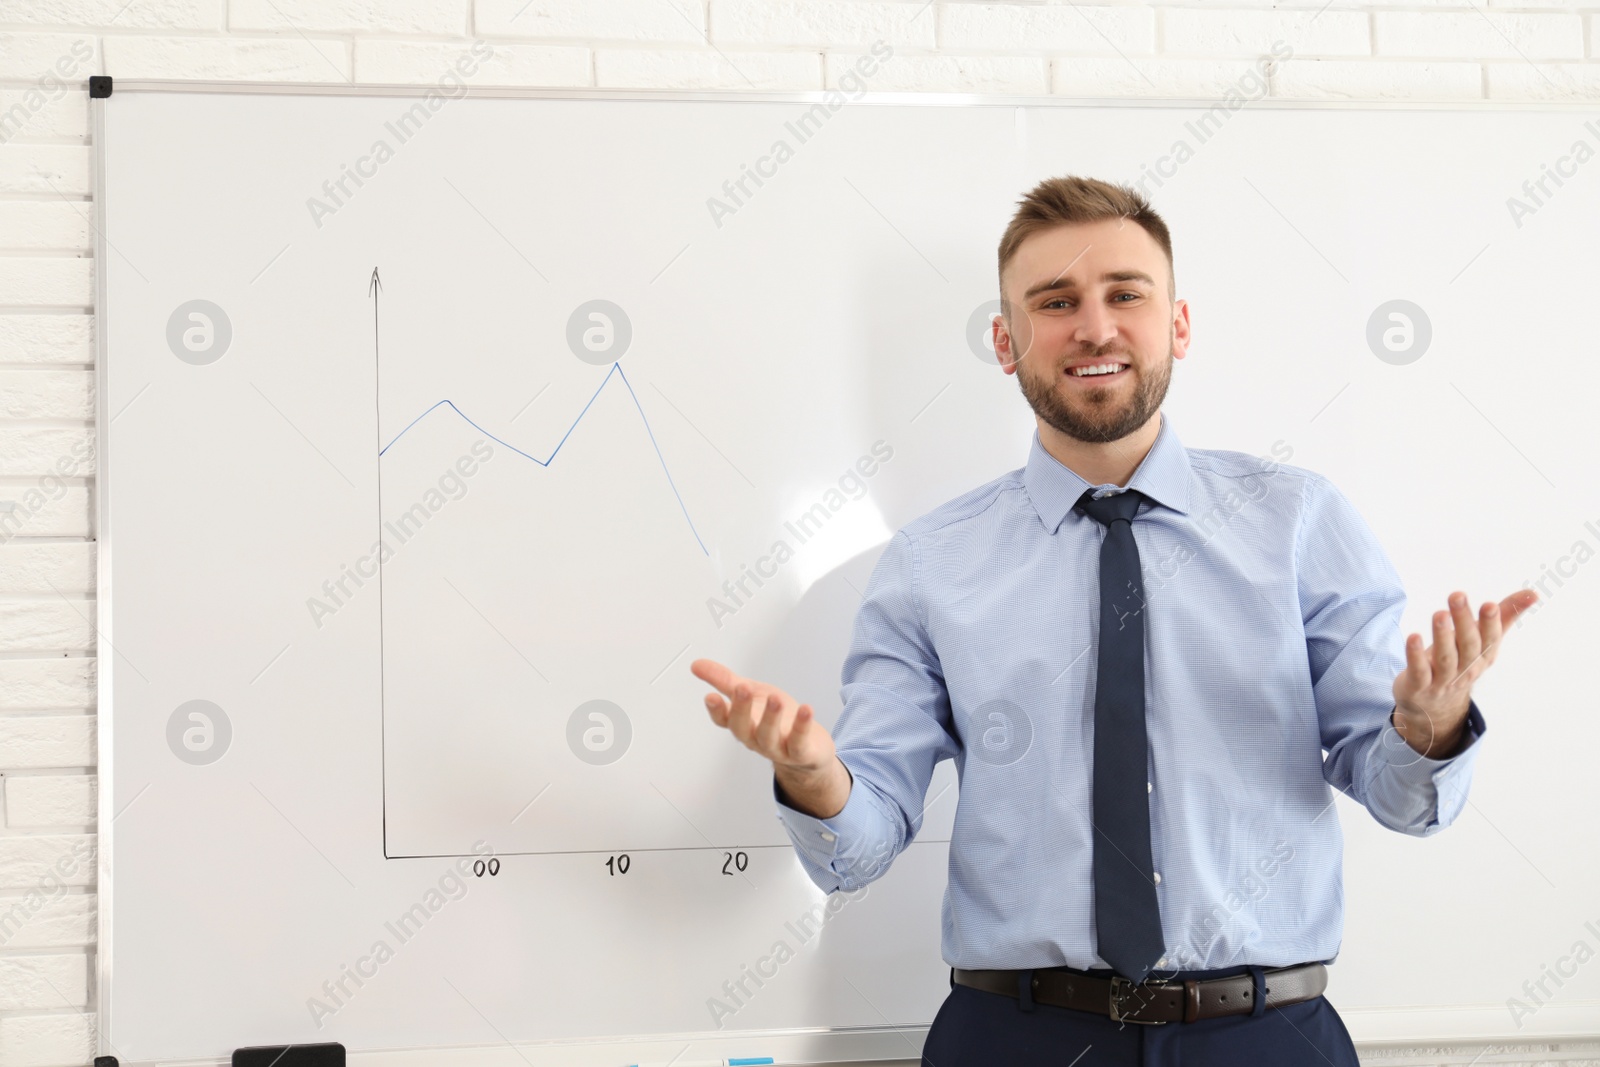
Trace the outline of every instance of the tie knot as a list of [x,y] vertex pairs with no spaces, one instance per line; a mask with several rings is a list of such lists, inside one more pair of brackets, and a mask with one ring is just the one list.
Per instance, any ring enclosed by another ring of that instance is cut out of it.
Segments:
[[1144,498],[1139,491],[1130,489],[1097,498],[1093,497],[1093,489],[1085,491],[1077,506],[1098,523],[1109,528],[1113,522],[1121,520],[1131,523],[1138,511],[1140,503]]

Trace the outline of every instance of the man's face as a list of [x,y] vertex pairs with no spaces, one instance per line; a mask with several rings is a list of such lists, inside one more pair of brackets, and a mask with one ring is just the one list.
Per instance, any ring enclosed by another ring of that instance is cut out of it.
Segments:
[[[1059,226],[1029,236],[1017,250],[1001,278],[1006,314],[994,327],[995,350],[1006,373],[1016,373],[1024,395],[1040,419],[1064,435],[1090,443],[1114,442],[1140,429],[1157,413],[1168,389],[1173,361],[1186,355],[1190,329],[1186,301],[1171,301],[1168,285],[1169,267],[1163,250],[1141,226],[1121,218],[1092,223]],[[1110,364],[1118,368],[1107,374],[1080,374]]]

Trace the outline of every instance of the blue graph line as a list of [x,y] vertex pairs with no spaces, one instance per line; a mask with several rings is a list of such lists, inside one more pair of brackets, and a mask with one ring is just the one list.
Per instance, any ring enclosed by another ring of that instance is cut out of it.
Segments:
[[487,437],[542,466],[548,468],[584,415],[614,374],[623,381],[636,407],[667,478],[691,531],[705,554],[709,557],[709,552],[695,527],[672,477],[640,403],[619,362],[614,364],[549,456],[542,460],[520,449],[480,426],[448,399],[440,400],[415,418],[379,451],[380,457],[414,426],[429,414],[446,405],[462,419]]

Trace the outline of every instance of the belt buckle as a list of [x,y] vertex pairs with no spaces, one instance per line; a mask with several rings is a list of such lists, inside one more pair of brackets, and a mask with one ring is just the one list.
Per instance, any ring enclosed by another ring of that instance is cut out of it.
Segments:
[[[1110,979],[1109,1017],[1113,1021],[1146,1025],[1163,1025],[1171,1020],[1160,1019],[1144,1020],[1124,1015],[1124,998],[1131,996],[1131,991],[1140,988],[1139,984],[1131,981],[1120,975],[1113,975]],[[1132,1010],[1137,1011],[1141,1005],[1135,1005]]]

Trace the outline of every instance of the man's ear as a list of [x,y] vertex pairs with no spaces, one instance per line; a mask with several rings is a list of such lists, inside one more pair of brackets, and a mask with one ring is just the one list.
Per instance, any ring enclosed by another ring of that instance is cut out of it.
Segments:
[[1004,313],[994,319],[991,327],[993,347],[999,362],[1000,369],[1006,374],[1015,374],[1017,369],[1017,355],[1015,351],[1011,334],[1007,325]]
[[1185,357],[1192,337],[1188,302],[1181,299],[1175,302],[1172,332],[1172,346],[1174,359],[1181,359]]

